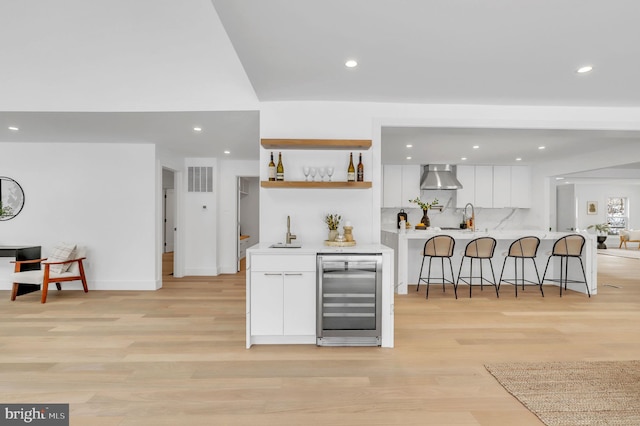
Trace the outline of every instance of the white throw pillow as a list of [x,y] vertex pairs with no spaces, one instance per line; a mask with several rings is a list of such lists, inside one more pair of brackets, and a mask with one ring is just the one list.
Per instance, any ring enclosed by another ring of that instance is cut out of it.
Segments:
[[[74,258],[76,247],[77,246],[73,244],[63,243],[59,243],[53,250],[51,254],[48,258],[46,262],[63,262]],[[55,273],[62,273],[66,271],[70,268],[71,264],[69,263],[67,264],[62,264],[50,265],[50,272]]]

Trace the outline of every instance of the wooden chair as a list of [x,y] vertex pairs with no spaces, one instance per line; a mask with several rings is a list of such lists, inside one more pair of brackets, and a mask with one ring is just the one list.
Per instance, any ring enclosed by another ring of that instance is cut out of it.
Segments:
[[[14,261],[15,265],[14,273],[10,276],[13,283],[11,296],[11,300],[14,301],[18,293],[19,284],[28,284],[41,285],[42,292],[41,303],[45,304],[47,297],[49,284],[55,283],[58,290],[61,290],[61,283],[71,281],[81,281],[85,294],[88,290],[83,263],[86,258],[84,249],[78,247],[74,252],[73,259],[59,260],[54,258],[48,259],[47,258],[30,260]],[[32,265],[39,262],[45,268],[34,270],[23,270],[23,265]],[[64,266],[61,272],[54,272],[60,265]],[[66,271],[66,265],[69,265]]]

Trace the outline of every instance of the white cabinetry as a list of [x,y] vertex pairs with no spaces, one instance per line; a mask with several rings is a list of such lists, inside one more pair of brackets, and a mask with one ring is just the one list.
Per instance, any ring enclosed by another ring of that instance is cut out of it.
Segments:
[[526,166],[475,166],[457,165],[457,178],[463,184],[463,189],[456,191],[456,207],[462,208],[468,203],[472,203],[475,207],[488,208],[529,208],[531,196],[531,181],[530,168]]
[[493,166],[493,199],[492,203],[494,208],[498,208],[511,207],[511,166]]
[[475,166],[458,165],[456,168],[456,176],[458,180],[462,185],[461,189],[456,190],[456,207],[463,208],[468,203],[475,203]]
[[268,255],[256,254],[251,256],[250,263],[250,283],[248,295],[249,300],[250,330],[247,347],[254,343],[315,343],[315,318],[316,307],[315,262],[317,258],[313,255]]
[[521,208],[531,208],[532,190],[531,168],[527,166],[511,166],[511,187],[510,191],[511,195],[511,206]]
[[493,166],[475,166],[475,203],[473,203],[475,207],[485,208],[489,208],[493,207]]
[[382,207],[411,207],[410,200],[420,196],[421,165],[383,165],[383,202]]

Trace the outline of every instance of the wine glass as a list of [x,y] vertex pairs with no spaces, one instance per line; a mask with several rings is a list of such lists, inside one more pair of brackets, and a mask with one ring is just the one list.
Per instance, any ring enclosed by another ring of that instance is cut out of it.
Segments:
[[324,167],[320,167],[318,170],[318,173],[320,177],[320,181],[324,181],[325,169]]
[[331,181],[332,176],[334,172],[334,168],[332,167],[327,167],[327,170],[328,180]]
[[308,166],[304,166],[303,168],[303,172],[305,177],[305,181],[308,181],[308,176],[310,172],[310,168]]
[[310,169],[311,181],[315,181],[316,169],[315,167],[311,167]]

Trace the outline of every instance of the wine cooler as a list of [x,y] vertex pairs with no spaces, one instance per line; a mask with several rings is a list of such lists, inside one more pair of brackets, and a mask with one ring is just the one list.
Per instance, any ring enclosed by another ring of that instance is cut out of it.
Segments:
[[317,345],[322,346],[381,346],[381,304],[382,254],[342,254],[324,253],[317,256]]

